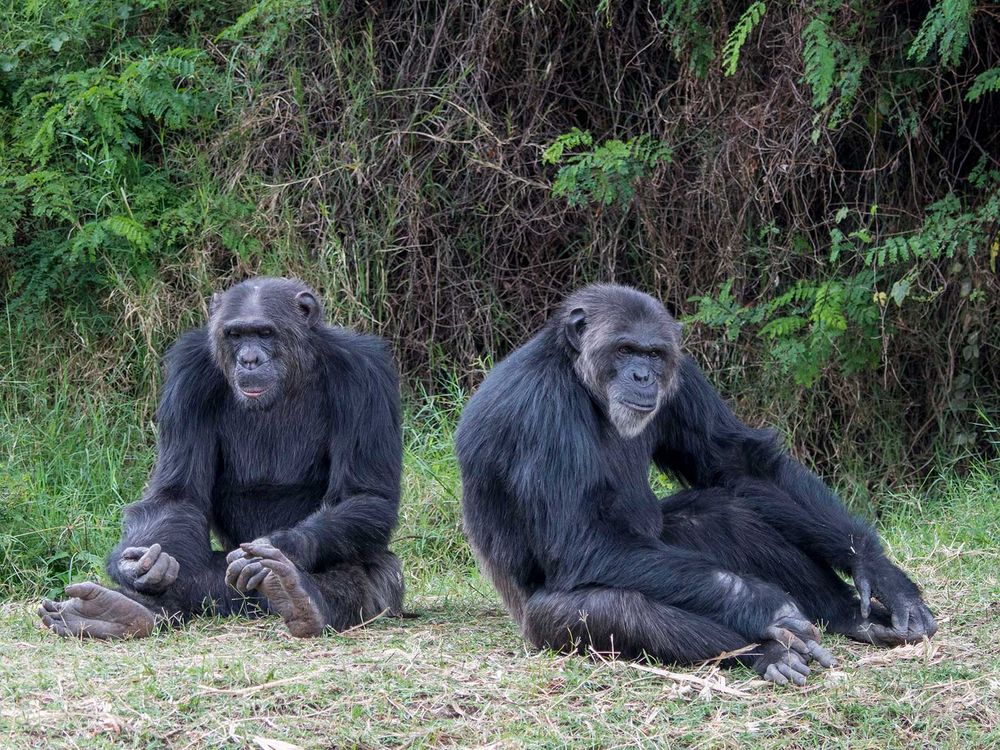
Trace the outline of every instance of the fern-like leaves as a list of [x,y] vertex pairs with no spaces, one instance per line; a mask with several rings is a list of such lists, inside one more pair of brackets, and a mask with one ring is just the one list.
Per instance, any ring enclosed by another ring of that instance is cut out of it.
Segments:
[[803,30],[804,50],[804,69],[805,79],[813,93],[813,106],[818,108],[825,105],[833,92],[836,69],[836,53],[828,31],[829,20],[827,14],[821,14],[813,19]]
[[909,58],[922,62],[936,49],[942,64],[949,67],[957,65],[969,41],[970,24],[973,11],[972,0],[939,0],[930,10],[907,53]]
[[759,0],[752,3],[742,14],[730,34],[723,48],[722,55],[722,68],[726,77],[734,74],[737,68],[741,51],[751,33],[760,23],[766,11],[766,4]]

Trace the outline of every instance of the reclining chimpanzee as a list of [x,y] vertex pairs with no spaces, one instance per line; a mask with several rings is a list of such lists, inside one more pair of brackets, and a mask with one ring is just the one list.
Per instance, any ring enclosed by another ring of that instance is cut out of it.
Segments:
[[[277,612],[294,636],[317,635],[327,626],[341,630],[383,613],[399,614],[403,593],[400,563],[386,547],[397,520],[402,452],[398,379],[389,353],[378,339],[323,324],[323,310],[315,294],[298,280],[259,278],[246,281],[213,298],[208,326],[183,334],[166,356],[166,380],[158,413],[159,439],[157,460],[142,500],[126,508],[123,539],[108,559],[108,573],[119,587],[118,591],[87,582],[67,587],[68,601],[44,601],[38,612],[44,624],[60,635],[111,638],[147,636],[158,620],[181,620],[203,612],[223,614]],[[212,531],[224,550],[211,549]]]
[[[536,336],[491,371],[464,411],[455,441],[462,472],[464,527],[479,560],[528,640],[537,647],[615,652],[629,659],[645,654],[667,662],[690,663],[758,644],[740,659],[774,682],[803,684],[812,659],[827,667],[833,659],[819,644],[818,622],[834,632],[887,647],[932,636],[937,627],[915,584],[886,557],[875,531],[850,514],[819,479],[782,451],[773,432],[748,428],[737,419],[680,346],[680,328],[659,302],[644,294],[619,286],[595,285],[573,294]],[[651,461],[690,488],[659,502],[648,484]],[[836,571],[852,575],[858,596]]]

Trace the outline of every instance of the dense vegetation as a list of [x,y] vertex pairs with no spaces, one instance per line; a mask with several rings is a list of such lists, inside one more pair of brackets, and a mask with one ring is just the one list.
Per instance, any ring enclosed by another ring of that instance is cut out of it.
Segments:
[[102,547],[85,536],[113,527],[114,508],[137,492],[149,463],[159,355],[178,330],[201,320],[211,289],[253,273],[297,274],[321,290],[335,320],[386,335],[393,343],[406,374],[412,425],[453,423],[432,409],[455,409],[489,363],[520,342],[565,291],[586,280],[618,280],[658,293],[688,323],[687,342],[748,419],[774,421],[862,507],[885,480],[912,480],[943,461],[952,465],[996,451],[1000,189],[1000,24],[995,7],[964,0],[913,2],[711,3],[701,0],[510,3],[499,0],[376,3],[328,0],[135,0],[0,0],[0,277],[6,306],[0,350],[6,468],[0,467],[1,548],[17,570],[53,569],[47,585],[69,575],[76,554]]

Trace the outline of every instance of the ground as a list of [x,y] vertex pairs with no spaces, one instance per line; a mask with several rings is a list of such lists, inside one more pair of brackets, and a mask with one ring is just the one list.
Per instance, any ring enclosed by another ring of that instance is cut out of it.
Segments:
[[836,669],[813,674],[806,689],[774,688],[745,670],[721,670],[711,665],[689,669],[609,660],[601,662],[530,651],[521,641],[487,584],[470,571],[422,572],[411,584],[408,610],[418,616],[403,620],[382,619],[347,634],[293,640],[274,617],[254,622],[206,620],[146,640],[111,644],[58,640],[36,629],[30,601],[9,601],[0,605],[0,747],[9,748],[242,748],[563,747],[738,747],[827,748],[1000,747],[1000,545],[1000,501],[995,474],[983,471],[975,480],[957,481],[893,504],[906,509],[882,520],[882,529],[892,553],[921,581],[942,628],[932,642],[882,652],[832,636],[825,639],[841,663]]

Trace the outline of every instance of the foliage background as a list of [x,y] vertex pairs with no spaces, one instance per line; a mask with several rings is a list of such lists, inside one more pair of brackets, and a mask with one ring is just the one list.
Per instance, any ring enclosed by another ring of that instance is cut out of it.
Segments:
[[407,378],[411,460],[423,425],[446,433],[464,396],[491,363],[525,338],[567,290],[591,280],[616,280],[656,293],[688,324],[687,343],[743,416],[784,428],[795,450],[835,479],[856,507],[879,511],[875,489],[995,453],[998,367],[997,229],[1000,218],[1000,7],[971,1],[736,3],[689,0],[598,2],[236,0],[0,0],[0,275],[5,305],[0,345],[8,465],[0,481],[6,563],[64,578],[96,547],[86,535],[113,536],[112,510],[137,492],[150,460],[159,356],[180,329],[201,322],[211,290],[256,273],[300,275],[322,292],[334,321],[380,333],[392,342]]

